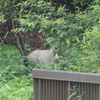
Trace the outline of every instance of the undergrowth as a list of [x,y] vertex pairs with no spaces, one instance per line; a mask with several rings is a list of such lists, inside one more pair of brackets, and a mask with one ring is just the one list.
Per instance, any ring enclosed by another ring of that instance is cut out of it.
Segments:
[[0,100],[33,100],[33,88],[32,71],[32,67],[28,67],[28,68],[23,65],[23,57],[15,47],[6,45],[2,45],[4,46],[0,46]]

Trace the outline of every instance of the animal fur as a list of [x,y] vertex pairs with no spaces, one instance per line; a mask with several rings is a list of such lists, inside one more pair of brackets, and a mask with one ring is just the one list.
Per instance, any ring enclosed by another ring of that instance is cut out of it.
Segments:
[[32,51],[29,55],[25,57],[24,64],[25,66],[29,66],[27,65],[29,64],[33,66],[37,64],[37,63],[42,64],[46,64],[47,65],[51,63],[52,62],[53,63],[57,62],[54,60],[54,57],[56,53],[55,49],[50,49],[52,50],[38,50]]

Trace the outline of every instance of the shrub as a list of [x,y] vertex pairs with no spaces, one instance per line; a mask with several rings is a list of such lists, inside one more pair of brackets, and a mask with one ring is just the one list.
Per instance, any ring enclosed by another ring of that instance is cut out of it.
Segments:
[[3,100],[33,100],[33,87],[32,83],[33,85],[32,78],[32,66],[26,67],[23,65],[23,57],[19,52],[14,46],[2,45],[4,46],[0,46],[0,87],[1,85],[0,90],[0,99]]

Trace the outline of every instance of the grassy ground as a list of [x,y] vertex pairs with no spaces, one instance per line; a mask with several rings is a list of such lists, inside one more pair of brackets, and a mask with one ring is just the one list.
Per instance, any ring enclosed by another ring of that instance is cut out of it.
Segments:
[[34,97],[33,88],[32,72],[32,68],[28,68],[23,65],[23,59],[22,54],[21,56],[19,52],[15,47],[6,45],[4,46],[0,46],[0,100],[33,100]]

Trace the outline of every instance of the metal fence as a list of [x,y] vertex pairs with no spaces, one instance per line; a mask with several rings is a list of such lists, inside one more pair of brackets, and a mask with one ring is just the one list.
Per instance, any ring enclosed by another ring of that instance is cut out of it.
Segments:
[[[50,70],[38,69],[34,69],[33,72],[34,88],[34,96],[35,100],[100,100],[100,74],[83,73],[79,72],[72,72],[64,71]],[[78,99],[75,99],[76,98]]]

